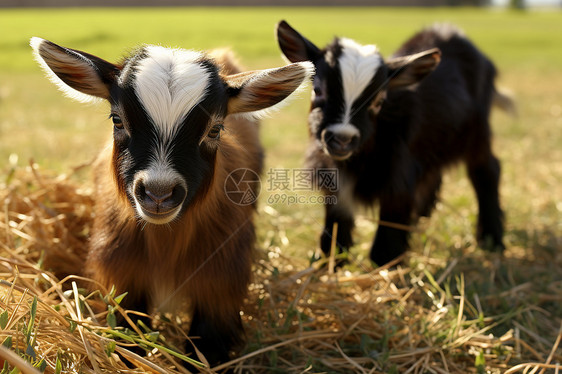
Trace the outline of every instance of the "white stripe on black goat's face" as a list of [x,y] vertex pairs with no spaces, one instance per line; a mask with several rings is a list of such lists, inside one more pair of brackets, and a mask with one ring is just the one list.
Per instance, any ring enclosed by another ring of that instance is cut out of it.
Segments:
[[342,160],[349,158],[372,134],[373,127],[369,118],[369,108],[377,93],[384,92],[387,75],[387,68],[383,63],[382,58],[376,47],[372,45],[362,46],[349,39],[341,38],[336,38],[325,50],[322,57],[315,61],[317,72],[313,82],[314,87],[309,125],[313,133],[321,143],[325,152],[335,159]]
[[376,117],[380,112],[389,89],[407,87],[417,83],[438,64],[440,52],[436,49],[427,51],[414,55],[384,61],[376,46],[372,45],[361,45],[350,39],[344,38],[335,38],[331,44],[321,50],[282,20],[277,27],[277,35],[279,46],[286,57],[292,62],[311,61],[317,70],[314,78],[309,123],[311,135],[315,137],[325,152],[335,160],[346,160],[362,147],[373,135],[376,130]]
[[117,66],[87,53],[62,47],[45,40],[33,38],[31,44],[38,60],[53,81],[68,95],[81,101],[90,101],[97,98],[107,99],[111,106],[111,116],[114,126],[113,166],[120,192],[126,194],[140,219],[153,224],[165,224],[175,220],[199,193],[204,193],[212,178],[225,117],[230,114],[256,112],[278,104],[300,86],[313,72],[312,64],[293,64],[280,68],[228,76],[221,75],[214,61],[202,53],[180,49],[172,49],[156,46],[143,46]]

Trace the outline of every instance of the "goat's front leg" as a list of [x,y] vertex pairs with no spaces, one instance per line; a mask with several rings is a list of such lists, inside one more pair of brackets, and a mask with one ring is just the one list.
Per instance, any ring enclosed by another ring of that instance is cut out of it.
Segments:
[[347,252],[352,245],[353,245],[352,232],[354,225],[354,217],[352,212],[346,209],[342,209],[337,204],[326,205],[326,212],[325,225],[320,240],[321,249],[326,256],[330,256],[333,241],[334,227],[334,223],[338,224],[335,241],[337,253]]
[[500,164],[497,158],[489,152],[488,157],[472,158],[468,163],[468,173],[477,195],[479,209],[477,233],[477,237],[479,242],[482,247],[489,250],[501,252],[505,247],[503,243],[503,214],[500,207],[499,196]]
[[380,201],[380,222],[374,240],[370,255],[372,261],[381,266],[393,260],[405,252],[408,248],[409,233],[408,228],[412,221],[412,210],[414,206],[414,194],[406,193],[398,195],[388,196],[382,195]]
[[189,335],[192,341],[187,343],[186,352],[193,359],[198,360],[193,344],[201,352],[211,367],[230,361],[230,352],[236,348],[243,339],[243,327],[239,311],[234,312],[227,321],[218,321],[200,309],[196,308],[193,315]]
[[321,248],[325,255],[329,257],[331,250],[333,241],[334,225],[337,222],[338,226],[335,240],[337,253],[347,252],[353,244],[352,233],[354,226],[354,214],[353,193],[354,185],[349,181],[342,178],[339,189],[336,194],[332,196],[335,200],[325,205],[325,222],[324,229],[321,235],[320,242]]
[[214,254],[213,261],[205,262],[194,271],[186,290],[186,296],[193,308],[191,325],[188,335],[192,342],[187,341],[186,351],[194,359],[198,359],[193,344],[205,357],[211,367],[230,361],[232,354],[236,354],[242,347],[245,340],[245,336],[240,313],[240,309],[246,296],[251,277],[251,256],[253,248],[249,246],[248,240],[253,243],[254,235],[252,226],[244,226],[247,230],[242,229],[228,241],[229,246],[218,247],[222,249]]

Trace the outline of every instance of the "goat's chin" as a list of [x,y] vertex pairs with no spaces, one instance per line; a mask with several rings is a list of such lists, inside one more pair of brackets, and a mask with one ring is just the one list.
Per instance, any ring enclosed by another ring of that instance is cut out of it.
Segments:
[[353,153],[353,151],[350,151],[346,153],[340,153],[332,152],[327,149],[327,147],[323,147],[323,149],[324,153],[334,160],[337,161],[344,161],[348,159]]
[[179,214],[181,207],[179,207],[170,212],[163,214],[157,214],[146,211],[139,207],[138,206],[137,211],[140,218],[144,221],[151,224],[158,225],[163,225],[168,224],[175,220]]

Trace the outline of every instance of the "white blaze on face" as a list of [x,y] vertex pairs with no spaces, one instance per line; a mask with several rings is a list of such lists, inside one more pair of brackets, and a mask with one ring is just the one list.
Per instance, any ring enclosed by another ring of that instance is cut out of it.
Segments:
[[147,46],[146,51],[147,57],[141,60],[136,67],[136,77],[134,85],[137,96],[154,124],[161,140],[164,144],[171,140],[177,132],[183,120],[195,106],[201,102],[205,96],[210,77],[210,73],[199,63],[203,56],[198,52],[179,49],[171,49],[158,46]]
[[[135,184],[140,183],[153,186],[181,184],[186,190],[188,187],[180,174],[173,167],[171,163],[171,153],[173,149],[173,141],[180,129],[184,120],[189,114],[206,96],[211,74],[201,63],[205,56],[197,52],[179,49],[172,49],[156,46],[147,46],[145,50],[146,57],[142,59],[134,66],[135,72],[134,89],[139,100],[154,126],[155,134],[158,140],[154,145],[153,149],[147,150],[151,156],[151,161],[145,170],[139,171],[135,176],[131,192],[134,197]],[[161,222],[151,218],[145,214],[135,196],[136,209],[139,216],[149,222],[158,224],[165,223],[173,219],[181,209],[181,205],[171,214]]]
[[342,125],[350,125],[351,113],[353,104],[365,89],[376,73],[382,63],[382,59],[375,45],[361,45],[350,39],[343,38],[339,40],[342,47],[341,54],[338,59],[342,78],[344,103],[345,107],[344,114],[342,121]]

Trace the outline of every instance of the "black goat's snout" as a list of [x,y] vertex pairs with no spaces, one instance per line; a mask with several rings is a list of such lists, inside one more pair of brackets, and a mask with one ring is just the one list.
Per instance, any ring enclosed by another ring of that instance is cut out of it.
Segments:
[[359,136],[358,134],[346,131],[334,131],[327,128],[323,133],[322,141],[323,141],[326,151],[333,157],[337,158],[348,157],[357,147],[359,143]]

